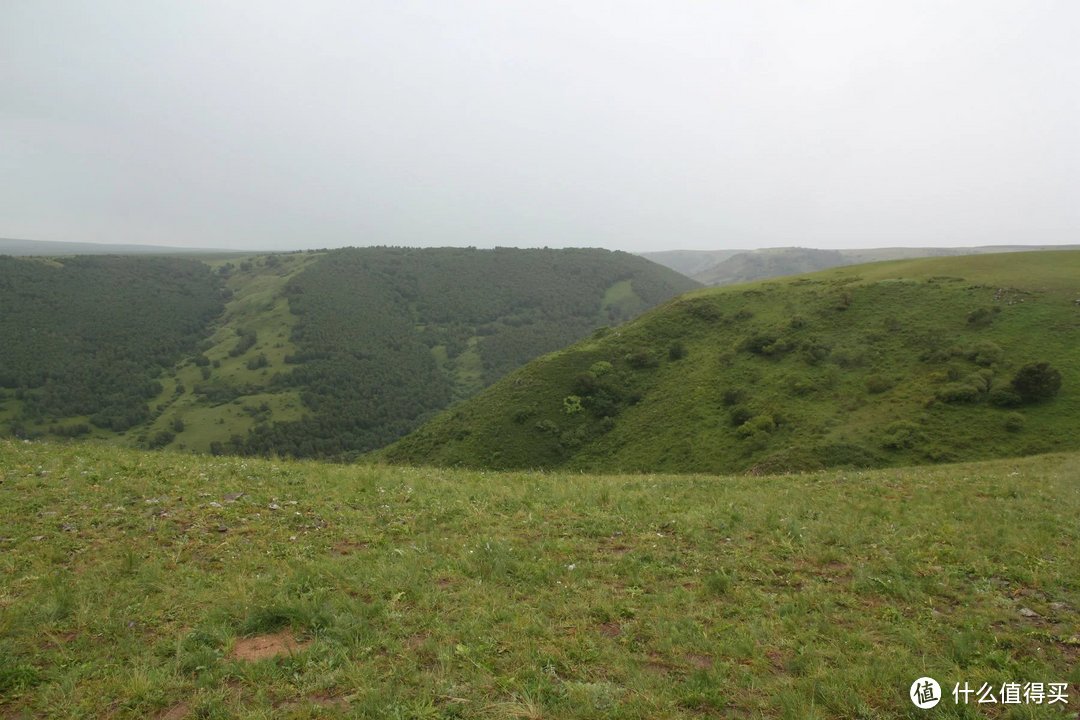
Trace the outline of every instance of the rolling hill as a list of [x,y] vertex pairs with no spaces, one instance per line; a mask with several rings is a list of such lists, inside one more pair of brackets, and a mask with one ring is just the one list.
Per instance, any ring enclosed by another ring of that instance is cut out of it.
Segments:
[[567,250],[357,248],[263,256],[0,258],[0,315],[5,341],[0,348],[0,432],[21,436],[86,436],[143,447],[298,456],[345,457],[389,443],[453,401],[466,398],[531,358],[572,343],[601,326],[622,322],[697,284],[674,272],[630,254],[595,250]]
[[1080,356],[1076,351],[1080,322],[1080,251],[1062,251],[905,260],[844,268],[769,282],[703,290],[679,297],[627,324],[530,363],[471,400],[454,407],[378,455],[389,462],[495,468],[561,468],[592,471],[771,472],[838,466],[889,466],[1024,455],[1080,447]]

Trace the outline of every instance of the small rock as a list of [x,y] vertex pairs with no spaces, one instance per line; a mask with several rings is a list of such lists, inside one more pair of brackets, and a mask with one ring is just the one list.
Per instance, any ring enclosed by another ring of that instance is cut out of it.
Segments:
[[1037,618],[1041,617],[1038,613],[1026,607],[1021,607],[1019,613],[1023,616],[1029,618]]
[[229,493],[224,495],[223,499],[227,502],[231,503],[236,501],[246,494],[242,492],[237,492],[235,493]]
[[32,536],[30,539],[33,541],[40,541],[42,540],[46,537],[42,535],[38,535],[36,536]]
[[218,525],[216,529],[218,533],[223,533],[228,532],[229,528],[226,526],[222,525]]
[[61,530],[65,532],[77,532],[77,527],[69,523],[65,523],[61,525]]
[[210,507],[218,508],[222,508],[224,506],[223,505],[215,501],[211,501],[209,504]]
[[272,510],[279,510],[281,506],[276,503],[272,503],[268,505],[268,508]]

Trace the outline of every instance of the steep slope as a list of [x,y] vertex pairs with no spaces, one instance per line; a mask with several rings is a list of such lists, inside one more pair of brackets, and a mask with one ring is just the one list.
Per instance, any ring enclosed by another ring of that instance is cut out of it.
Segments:
[[380,447],[418,426],[422,421],[454,400],[468,397],[529,359],[576,341],[603,324],[621,322],[697,284],[671,271],[627,253],[582,249],[561,250],[364,248],[334,251],[292,280],[284,290],[298,322],[291,336],[299,351],[286,360],[297,367],[274,380],[275,387],[299,389],[307,414],[302,419],[258,424],[244,440],[230,443],[232,449],[249,453],[274,453],[301,456],[346,454]]
[[219,256],[186,259],[143,257],[0,258],[0,327],[5,341],[0,349],[0,433],[29,437],[83,435],[138,446],[266,454],[340,457],[377,447],[401,436],[452,401],[468,397],[531,358],[577,341],[602,325],[619,323],[697,284],[679,274],[633,255],[597,250],[353,249],[243,257]]
[[218,279],[203,262],[174,258],[78,257],[59,260],[0,258],[0,420],[9,420],[9,432],[24,434],[29,427],[45,425],[56,435],[73,435],[89,433],[90,424],[118,433],[153,419],[147,403],[161,392],[160,373],[194,350],[211,320],[223,310],[223,290]]
[[[685,471],[789,470],[841,465],[880,466],[1019,455],[1080,446],[1080,358],[1076,351],[1080,321],[1080,251],[988,255],[899,261],[839,269],[773,282],[697,291],[668,303],[631,323],[530,363],[479,396],[448,411],[379,455],[390,462],[506,468],[553,467],[600,470]],[[1023,366],[1048,361],[1061,377],[1061,393],[1042,401],[1017,396],[1010,383]]]

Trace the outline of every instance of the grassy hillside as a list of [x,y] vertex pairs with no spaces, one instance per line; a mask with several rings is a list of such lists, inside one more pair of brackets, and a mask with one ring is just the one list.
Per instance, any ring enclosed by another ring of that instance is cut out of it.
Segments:
[[466,398],[533,357],[570,344],[603,325],[620,323],[697,284],[667,269],[628,254],[598,250],[354,249],[261,256],[150,257],[0,258],[0,323],[6,341],[0,349],[0,433],[22,436],[87,435],[129,445],[254,454],[344,457],[391,442],[455,400]]
[[907,700],[909,685],[923,674],[938,679],[947,695],[932,717],[1061,718],[1060,706],[1022,706],[1007,712],[953,704],[954,683],[1069,682],[1070,714],[1080,700],[1080,499],[1078,455],[1058,455],[990,463],[867,472],[826,472],[796,477],[622,476],[515,474],[349,466],[138,452],[97,445],[0,443],[0,716],[14,718],[672,718],[683,717],[832,718],[911,718],[927,716]]
[[[724,472],[751,469],[759,472],[839,466],[888,466],[1021,455],[1080,447],[1080,355],[1076,354],[1080,315],[1080,251],[908,260],[847,268],[764,283],[699,291],[676,299],[629,324],[533,362],[474,399],[453,408],[381,454],[393,462],[499,468],[564,468],[610,471]],[[1014,377],[1027,364],[1048,362],[1061,378],[1060,393],[1043,401],[1020,398],[1011,390]]]

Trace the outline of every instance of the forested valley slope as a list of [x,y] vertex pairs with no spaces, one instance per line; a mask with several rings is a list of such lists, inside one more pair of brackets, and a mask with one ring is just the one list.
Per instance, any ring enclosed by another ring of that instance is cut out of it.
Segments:
[[262,256],[0,258],[0,433],[23,437],[92,437],[143,447],[344,459],[391,442],[455,400],[465,399],[528,360],[581,339],[601,326],[616,325],[698,284],[673,271],[627,253],[582,249],[572,250],[349,248]]

